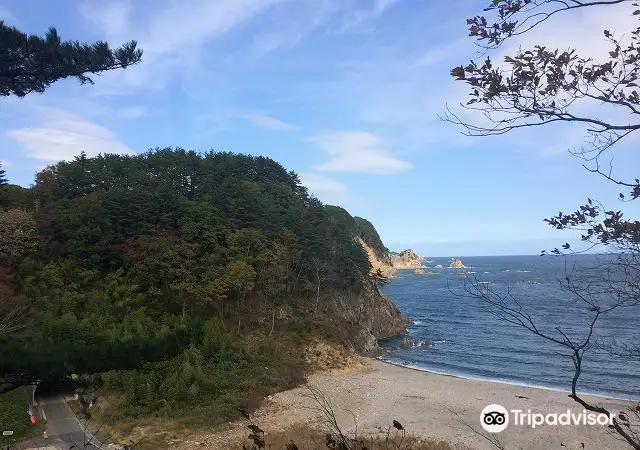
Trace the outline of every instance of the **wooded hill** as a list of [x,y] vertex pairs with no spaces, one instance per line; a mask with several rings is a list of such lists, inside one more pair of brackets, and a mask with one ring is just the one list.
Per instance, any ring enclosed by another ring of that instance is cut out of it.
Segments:
[[[0,380],[59,380],[71,373],[102,374],[90,382],[104,391],[121,395],[109,414],[115,417],[134,417],[145,413],[172,414],[196,403],[222,420],[232,416],[236,406],[250,403],[261,395],[300,383],[306,370],[303,355],[305,344],[318,337],[358,348],[357,336],[388,336],[402,329],[399,311],[378,293],[366,254],[355,238],[357,234],[379,252],[386,251],[371,223],[352,217],[342,208],[326,206],[309,194],[296,175],[269,158],[221,152],[198,153],[181,149],[164,148],[133,156],[120,155],[78,156],[71,162],[60,162],[39,172],[31,189],[3,185],[4,212],[0,214],[0,315],[8,325],[0,329]],[[396,321],[371,317],[377,311]]]

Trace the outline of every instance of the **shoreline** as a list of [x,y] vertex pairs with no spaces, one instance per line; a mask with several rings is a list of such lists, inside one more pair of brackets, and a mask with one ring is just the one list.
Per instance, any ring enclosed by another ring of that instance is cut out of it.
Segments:
[[[397,367],[443,376],[453,377],[458,379],[483,382],[502,384],[510,386],[543,390],[567,394],[570,394],[570,390],[556,387],[530,384],[514,381],[477,376],[454,373],[450,373],[411,365],[407,365],[384,359],[381,357],[374,357],[377,361]],[[640,399],[621,397],[604,393],[582,392],[578,391],[578,395],[619,402],[639,403]]]
[[[261,408],[252,415],[253,421],[268,433],[293,431],[291,437],[295,439],[295,430],[304,427],[326,431],[326,420],[309,394],[309,386],[318,390],[329,402],[342,431],[351,435],[357,430],[358,436],[376,436],[384,438],[393,420],[399,421],[410,435],[448,443],[454,450],[495,450],[494,446],[487,441],[480,424],[480,413],[487,405],[498,404],[509,410],[529,411],[543,414],[582,413],[583,408],[573,400],[555,391],[482,380],[475,380],[424,371],[394,364],[373,358],[361,358],[348,366],[330,371],[313,373],[309,376],[306,384],[268,397]],[[568,426],[543,425],[536,427],[511,425],[497,436],[505,447],[535,450],[546,450],[564,445],[569,448],[581,448],[581,443],[586,443],[586,448],[627,449],[627,445],[618,441],[601,426],[583,424]],[[206,449],[211,450],[227,449],[231,441],[238,442],[247,437],[246,421],[231,423],[225,430],[218,432],[193,434],[173,448],[184,450]],[[632,402],[583,395],[586,401],[596,403],[617,414],[631,406]]]

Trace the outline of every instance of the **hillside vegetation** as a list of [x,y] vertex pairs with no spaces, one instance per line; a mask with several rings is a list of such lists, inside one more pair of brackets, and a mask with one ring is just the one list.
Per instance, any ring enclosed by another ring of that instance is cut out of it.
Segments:
[[367,255],[356,239],[359,235],[379,252],[385,249],[371,223],[353,218],[341,208],[326,206],[308,194],[297,176],[269,158],[214,152],[202,154],[169,147],[134,156],[106,155],[89,158],[83,154],[69,162],[60,162],[39,172],[31,190],[10,187],[8,207],[0,215],[0,313],[13,328],[10,333],[0,333],[0,381],[39,379],[52,384],[72,373],[83,374],[82,380],[112,401],[100,405],[100,420],[113,423],[139,417],[179,417],[191,423],[219,423],[236,416],[238,407],[254,407],[264,395],[302,382],[307,369],[305,353],[309,344],[323,339],[365,352],[375,349],[375,339],[402,332],[404,323],[396,307],[378,292]]
[[378,259],[385,262],[390,261],[389,252],[388,248],[386,248],[373,224],[366,219],[356,216],[352,217],[345,209],[338,206],[326,205],[325,209],[335,222],[352,235],[358,237],[371,248]]

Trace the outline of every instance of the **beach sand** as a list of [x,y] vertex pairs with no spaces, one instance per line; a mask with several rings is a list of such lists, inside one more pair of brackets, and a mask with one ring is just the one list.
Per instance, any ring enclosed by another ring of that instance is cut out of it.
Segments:
[[[446,441],[455,448],[490,449],[496,448],[462,422],[481,432],[480,413],[487,404],[498,404],[510,409],[530,410],[535,413],[562,413],[568,410],[577,415],[584,409],[561,392],[486,381],[472,380],[420,371],[393,365],[373,359],[363,358],[360,363],[337,371],[312,374],[307,384],[321,391],[330,402],[342,429],[353,433],[356,427],[359,435],[384,434],[394,419],[399,421],[410,434]],[[534,429],[527,426],[516,426],[511,423],[507,429],[496,435],[507,449],[581,449],[583,442],[586,449],[629,449],[625,443],[620,442],[603,427],[598,425],[556,426],[543,425]],[[301,387],[273,395],[253,417],[255,423],[267,431],[281,431],[300,424],[323,427],[324,421],[311,398],[307,387]],[[247,435],[246,423],[234,423],[224,432],[195,436],[175,447],[184,450],[194,448],[221,449],[232,439]],[[603,398],[584,397],[590,401],[601,404],[615,414],[630,405],[622,401]]]

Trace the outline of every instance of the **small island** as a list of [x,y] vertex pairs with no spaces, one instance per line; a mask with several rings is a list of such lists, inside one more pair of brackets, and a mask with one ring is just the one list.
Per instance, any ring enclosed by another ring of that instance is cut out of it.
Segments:
[[407,249],[398,254],[393,256],[392,261],[392,266],[397,269],[420,269],[424,268],[423,263],[424,258],[418,255],[410,249]]
[[450,261],[449,267],[452,268],[458,269],[462,269],[466,268],[466,267],[460,258],[452,258]]

